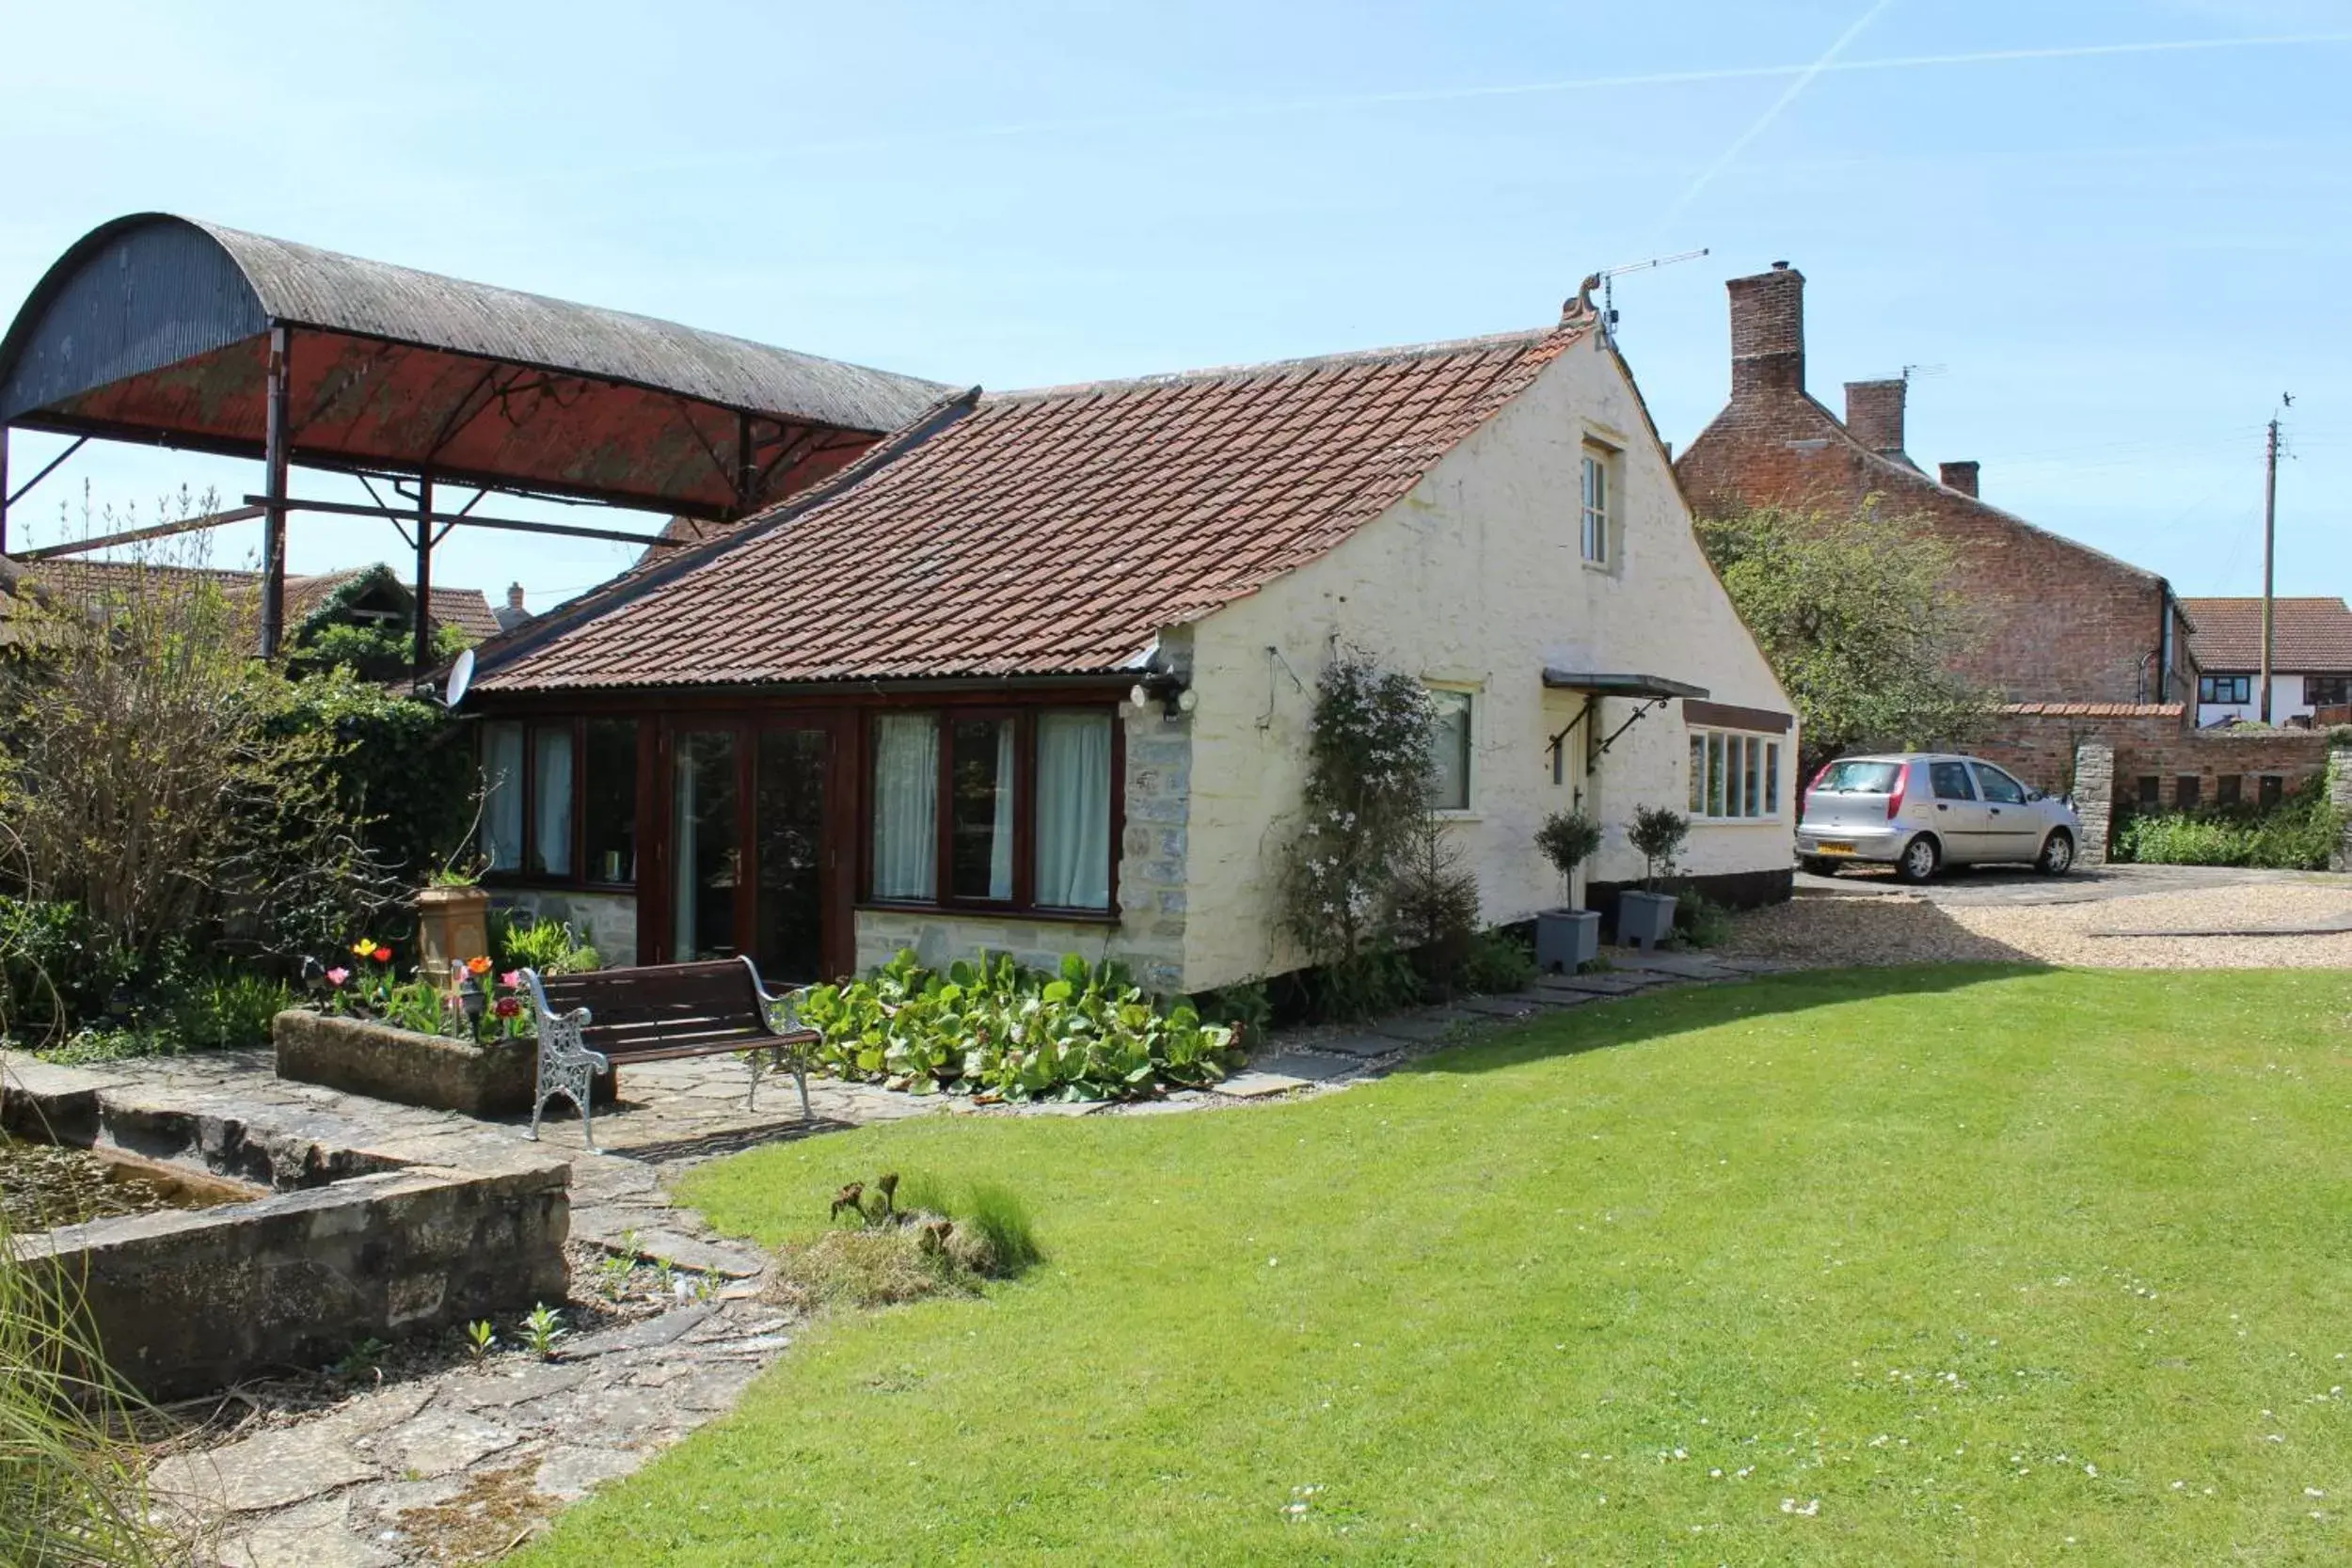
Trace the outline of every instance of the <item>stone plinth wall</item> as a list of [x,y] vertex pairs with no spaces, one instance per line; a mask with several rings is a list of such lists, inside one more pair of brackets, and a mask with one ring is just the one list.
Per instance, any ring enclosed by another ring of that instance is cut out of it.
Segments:
[[[484,1043],[416,1033],[371,1021],[290,1010],[278,1015],[272,1023],[278,1077],[310,1083],[400,1103],[488,1117],[529,1113],[536,1084],[536,1043],[529,1038]],[[593,1098],[598,1105],[612,1103],[616,1075],[606,1073],[596,1079]]]
[[491,1175],[422,1165],[278,1195],[249,1204],[112,1219],[34,1236],[22,1246],[29,1266],[56,1268],[85,1302],[89,1323],[116,1372],[149,1399],[170,1400],[216,1389],[265,1371],[324,1364],[362,1339],[443,1327],[561,1298],[568,1286],[564,1248],[568,1232],[568,1168],[552,1163]]
[[2327,776],[2327,785],[2330,801],[2343,816],[2344,829],[2336,853],[2330,859],[2329,869],[2340,872],[2352,871],[2352,735],[2340,731],[2332,738]]
[[2074,798],[2083,829],[2083,841],[2077,847],[2078,863],[2089,867],[2106,863],[2113,828],[2113,805],[2114,752],[2108,743],[2093,740],[2086,743],[2077,750],[2074,770]]

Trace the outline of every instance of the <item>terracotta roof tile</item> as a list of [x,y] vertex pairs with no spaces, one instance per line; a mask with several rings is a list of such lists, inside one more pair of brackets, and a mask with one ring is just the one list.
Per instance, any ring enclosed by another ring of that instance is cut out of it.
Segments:
[[[2284,597],[2274,599],[2274,669],[2295,673],[2352,672],[2352,608],[2337,597]],[[2259,597],[2186,598],[2182,601],[2195,626],[2191,645],[2201,666],[2208,672],[2253,672],[2261,663],[2261,601]]]
[[1325,553],[1391,504],[1590,327],[1582,317],[1550,330],[1285,363],[965,398],[891,437],[835,480],[666,563],[644,566],[488,651],[477,687],[485,689],[1094,673],[1130,667],[1164,627],[1203,614]]

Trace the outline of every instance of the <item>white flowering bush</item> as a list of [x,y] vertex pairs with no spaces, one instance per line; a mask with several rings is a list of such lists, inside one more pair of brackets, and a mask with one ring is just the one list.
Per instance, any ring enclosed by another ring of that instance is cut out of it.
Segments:
[[1291,847],[1284,885],[1285,927],[1312,961],[1336,973],[1344,990],[1354,974],[1391,956],[1388,925],[1392,889],[1427,818],[1435,708],[1419,681],[1343,650],[1319,678],[1311,723],[1310,767],[1298,832]]

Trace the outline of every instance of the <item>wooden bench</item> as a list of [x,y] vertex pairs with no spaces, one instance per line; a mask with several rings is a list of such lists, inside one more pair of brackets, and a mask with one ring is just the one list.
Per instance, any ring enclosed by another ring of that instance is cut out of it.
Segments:
[[582,1117],[584,1142],[595,1149],[589,1105],[592,1078],[628,1064],[739,1053],[751,1073],[747,1109],[754,1109],[762,1072],[782,1067],[793,1073],[804,1121],[812,1119],[806,1085],[809,1047],[822,1040],[822,1032],[801,1022],[797,1008],[802,990],[770,994],[748,956],[732,959],[612,970],[544,977],[530,968],[520,972],[536,1011],[538,1074],[531,1137],[536,1138],[545,1103],[559,1096],[570,1099]]

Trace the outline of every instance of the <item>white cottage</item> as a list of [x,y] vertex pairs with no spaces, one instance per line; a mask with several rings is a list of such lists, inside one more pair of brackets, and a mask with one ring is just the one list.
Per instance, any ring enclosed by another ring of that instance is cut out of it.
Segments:
[[1793,710],[1695,544],[1687,508],[1628,369],[1581,300],[1552,328],[1468,341],[943,402],[814,489],[488,643],[472,696],[495,784],[482,845],[506,897],[586,926],[609,955],[651,962],[745,952],[780,979],[845,972],[911,944],[933,961],[984,950],[1123,955],[1155,989],[1192,991],[1283,972],[1301,962],[1279,933],[1276,866],[1296,817],[1315,676],[1343,644],[1425,681],[1443,705],[1442,800],[1491,924],[1523,920],[1560,896],[1532,837],[1548,812],[1579,805],[1610,827],[1587,892],[1598,908],[1642,869],[1623,829],[1638,805],[1666,802],[1696,819],[1682,865],[1718,898],[1744,905],[1787,895],[1796,785]]

